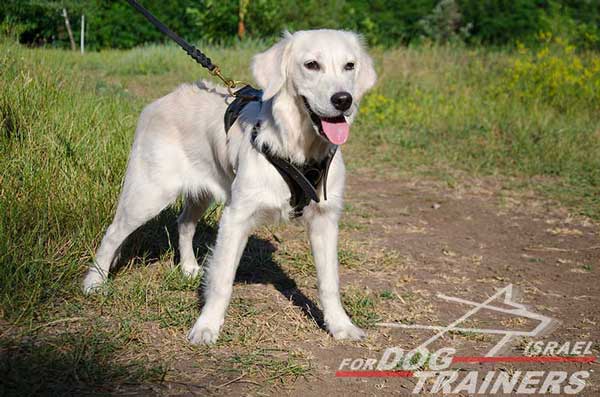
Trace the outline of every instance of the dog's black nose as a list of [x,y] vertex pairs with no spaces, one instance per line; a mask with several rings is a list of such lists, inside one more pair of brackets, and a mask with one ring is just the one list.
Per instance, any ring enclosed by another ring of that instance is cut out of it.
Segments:
[[332,95],[331,100],[331,102],[336,109],[341,111],[345,111],[350,108],[350,107],[352,103],[352,97],[350,93],[343,91],[342,92],[338,92]]

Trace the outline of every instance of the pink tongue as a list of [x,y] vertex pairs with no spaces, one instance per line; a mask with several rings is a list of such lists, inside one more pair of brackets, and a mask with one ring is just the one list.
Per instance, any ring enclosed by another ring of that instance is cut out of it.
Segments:
[[321,121],[323,131],[327,137],[333,144],[340,145],[346,142],[348,138],[349,134],[349,127],[348,123],[344,120],[340,120],[339,122],[329,122],[322,118]]

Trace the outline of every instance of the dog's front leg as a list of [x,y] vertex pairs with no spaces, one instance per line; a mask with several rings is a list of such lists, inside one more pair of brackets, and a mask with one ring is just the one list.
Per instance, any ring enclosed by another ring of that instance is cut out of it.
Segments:
[[214,251],[206,273],[205,296],[205,304],[199,317],[188,334],[189,341],[194,344],[210,344],[216,342],[231,296],[236,270],[247,241],[250,230],[250,222],[244,211],[228,206],[224,209],[221,219]]
[[338,237],[338,215],[333,211],[320,212],[316,211],[308,221],[308,231],[313,255],[317,271],[319,296],[324,313],[325,323],[330,333],[337,339],[348,339],[355,340],[363,338],[366,333],[353,324],[343,308],[340,296],[339,285],[337,249]]

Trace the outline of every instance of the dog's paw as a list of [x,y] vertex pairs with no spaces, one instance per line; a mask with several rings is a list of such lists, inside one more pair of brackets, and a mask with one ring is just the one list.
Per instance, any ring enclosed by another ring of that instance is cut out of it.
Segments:
[[207,345],[216,343],[219,335],[219,327],[213,325],[201,318],[199,318],[189,332],[187,336],[189,342],[196,345],[201,344]]
[[360,328],[356,326],[350,322],[339,326],[330,326],[329,330],[332,336],[337,340],[360,340],[366,337],[366,333]]
[[201,267],[196,263],[181,263],[180,266],[181,271],[183,275],[183,276],[188,278],[193,279],[197,277],[201,274]]
[[99,271],[92,267],[88,272],[84,278],[82,285],[82,289],[84,294],[88,295],[98,291],[102,287],[106,280],[106,278]]

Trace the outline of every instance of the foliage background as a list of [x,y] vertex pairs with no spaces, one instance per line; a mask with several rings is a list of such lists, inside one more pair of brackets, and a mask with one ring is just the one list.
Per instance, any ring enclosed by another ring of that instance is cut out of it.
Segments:
[[[382,0],[367,1],[355,0],[306,1],[280,0],[249,0],[245,20],[247,37],[271,40],[276,37],[285,29],[292,30],[321,27],[349,29],[361,32],[371,45],[393,46],[399,44],[415,44],[424,40],[445,41],[459,39],[470,44],[503,45],[520,41],[528,43],[535,41],[535,35],[540,31],[566,34],[581,47],[600,49],[600,2],[596,0]],[[161,42],[165,39],[123,0],[64,0],[60,1],[30,0],[5,0],[0,3],[0,21],[4,29],[19,36],[20,43],[67,47],[68,41],[61,12],[63,6],[69,12],[75,35],[78,41],[80,15],[85,13],[87,20],[87,47],[93,49],[128,48],[151,42]],[[142,0],[142,4],[173,29],[188,40],[229,44],[237,39],[238,18],[240,5],[246,1],[230,0]]]

